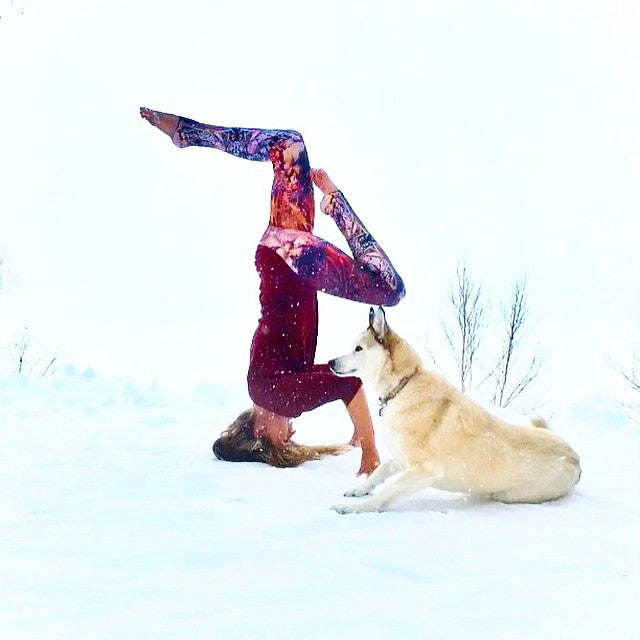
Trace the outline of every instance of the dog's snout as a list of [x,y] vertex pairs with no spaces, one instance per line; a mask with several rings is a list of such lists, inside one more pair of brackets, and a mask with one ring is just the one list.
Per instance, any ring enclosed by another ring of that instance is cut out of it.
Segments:
[[331,371],[335,372],[335,364],[336,360],[334,359],[332,359],[328,361],[328,365]]

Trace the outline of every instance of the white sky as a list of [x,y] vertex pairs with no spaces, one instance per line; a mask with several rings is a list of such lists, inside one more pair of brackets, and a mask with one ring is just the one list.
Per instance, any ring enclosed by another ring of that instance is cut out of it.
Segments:
[[[545,380],[553,403],[616,393],[608,357],[622,359],[640,344],[640,5],[636,2],[283,2],[108,2],[0,0],[0,121],[4,124],[0,154],[0,243],[14,286],[0,295],[0,337],[7,345],[26,323],[39,349],[58,352],[77,366],[190,386],[200,380],[243,377],[258,310],[253,251],[269,217],[270,164],[242,161],[209,149],[178,149],[137,116],[142,105],[218,124],[295,128],[304,133],[313,166],[325,167],[389,254],[407,283],[408,296],[388,317],[393,327],[416,343],[435,340],[455,262],[465,257],[475,276],[499,297],[519,274],[527,272],[536,335],[546,355]],[[366,323],[367,306],[322,298],[319,360],[343,352]],[[341,238],[328,219],[318,218],[317,233],[337,243]]]

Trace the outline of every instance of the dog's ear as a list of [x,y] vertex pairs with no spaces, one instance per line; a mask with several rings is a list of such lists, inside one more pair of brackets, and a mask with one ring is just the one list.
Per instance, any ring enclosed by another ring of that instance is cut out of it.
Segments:
[[388,330],[384,309],[380,306],[375,312],[371,307],[370,314],[370,325],[375,335],[376,339],[381,343],[384,339]]

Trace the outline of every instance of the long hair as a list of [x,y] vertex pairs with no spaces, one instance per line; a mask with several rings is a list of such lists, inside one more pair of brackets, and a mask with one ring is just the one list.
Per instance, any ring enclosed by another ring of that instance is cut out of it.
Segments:
[[337,455],[343,453],[350,448],[346,445],[306,446],[289,440],[282,449],[276,449],[267,438],[255,438],[253,431],[252,410],[246,410],[224,431],[214,443],[212,448],[213,452],[218,459],[235,462],[261,462],[276,467],[295,467],[309,460],[316,460],[328,455]]

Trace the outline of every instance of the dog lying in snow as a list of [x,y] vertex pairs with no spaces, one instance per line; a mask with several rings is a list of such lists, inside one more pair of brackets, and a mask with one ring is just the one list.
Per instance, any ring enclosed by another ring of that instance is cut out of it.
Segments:
[[[581,471],[578,456],[564,440],[550,432],[544,420],[535,420],[527,427],[512,426],[490,414],[435,373],[424,369],[420,359],[413,349],[388,326],[382,307],[370,310],[369,327],[360,337],[351,353],[330,361],[329,366],[337,376],[359,375],[374,384],[379,396],[383,433],[392,457],[381,465],[359,486],[344,495],[351,497],[369,497],[332,507],[340,513],[356,513],[368,511],[382,511],[399,499],[427,487],[468,494],[507,503],[538,503],[556,499],[567,494],[580,478]],[[372,495],[374,488],[394,474],[398,474]]]

